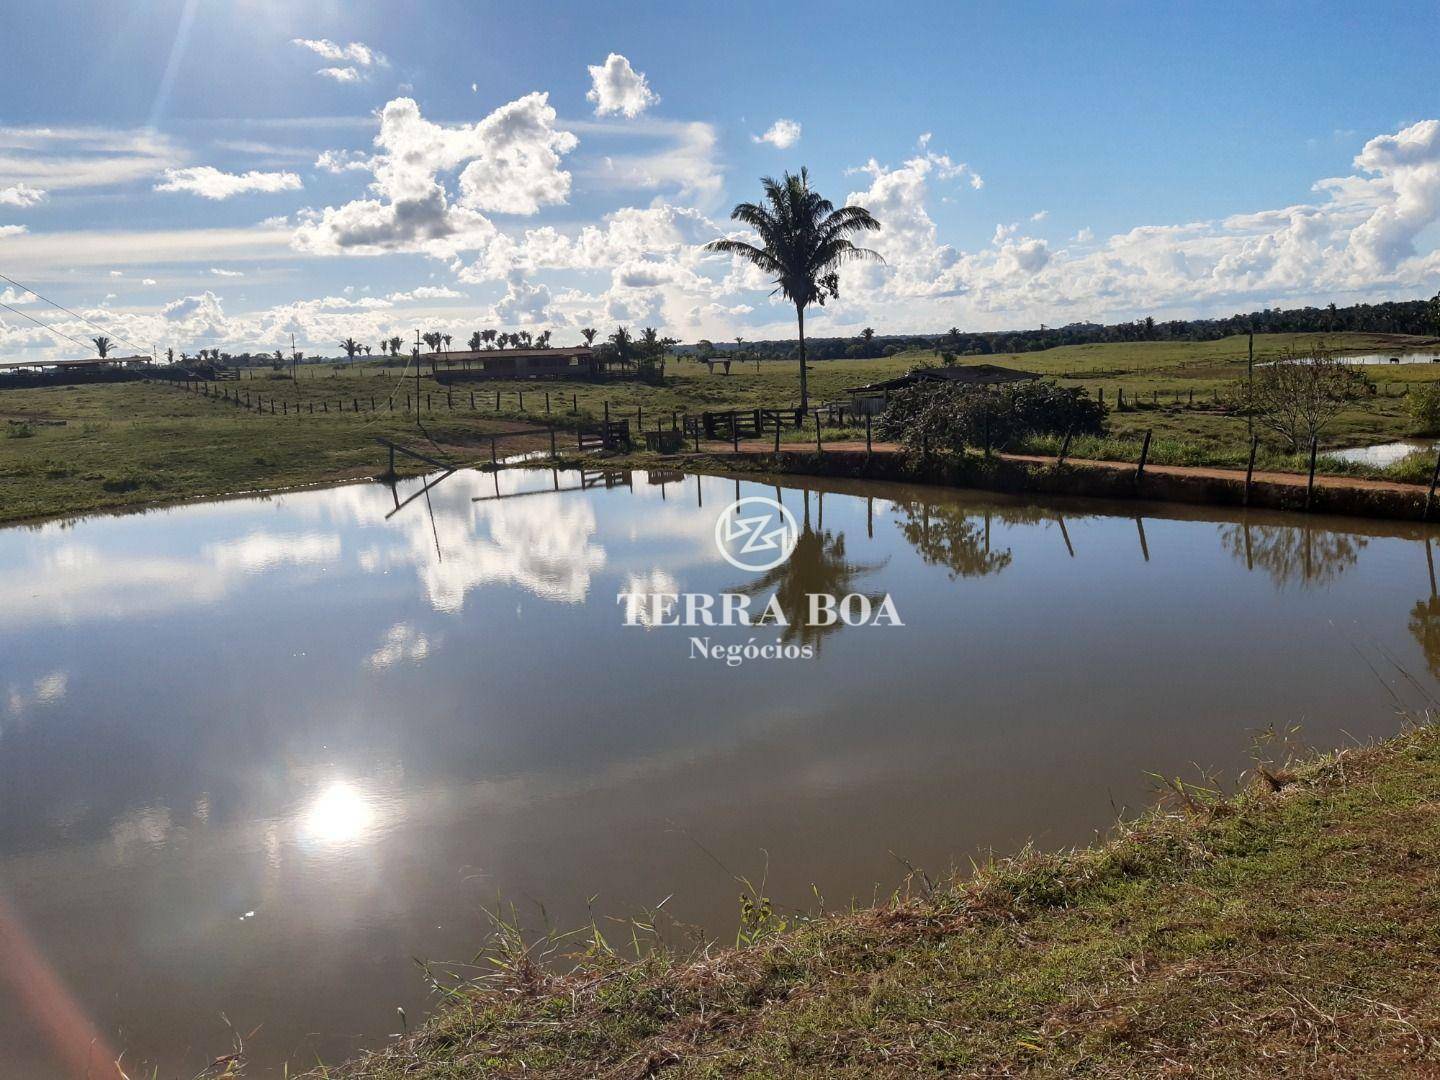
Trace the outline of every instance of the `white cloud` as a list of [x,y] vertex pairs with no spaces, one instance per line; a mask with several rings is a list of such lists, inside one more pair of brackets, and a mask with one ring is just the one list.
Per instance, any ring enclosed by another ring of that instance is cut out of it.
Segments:
[[[308,216],[294,235],[297,249],[313,254],[372,253],[390,250],[422,250],[441,256],[483,246],[496,232],[485,212],[531,215],[546,205],[563,204],[569,197],[571,178],[560,160],[579,143],[574,135],[555,126],[556,114],[545,93],[532,93],[500,107],[473,125],[438,125],[423,118],[413,98],[394,98],[380,112],[376,155],[365,164],[374,177],[370,190],[379,198],[361,199]],[[459,168],[457,197],[440,177]]]
[[399,303],[411,301],[464,298],[465,294],[457,290],[443,286],[419,286],[407,292],[397,292],[391,294],[385,299],[392,303]]
[[623,134],[630,143],[638,137],[663,144],[651,152],[607,154],[584,174],[592,183],[607,188],[673,191],[678,198],[712,209],[718,204],[724,182],[723,171],[717,159],[718,135],[713,125],[704,122],[649,119],[631,124],[592,122],[581,130],[603,138]]
[[268,172],[251,171],[241,174],[226,173],[212,166],[165,169],[162,182],[155,185],[156,192],[185,192],[212,200],[224,200],[240,194],[252,192],[269,193],[301,189],[302,185],[299,175],[291,172]]
[[209,272],[211,275],[228,278],[236,278],[245,276],[243,271],[238,271],[212,267]]
[[652,91],[644,74],[634,70],[628,58],[616,53],[610,53],[604,64],[587,66],[593,85],[587,93],[587,99],[595,104],[595,115],[602,116],[619,114],[632,119],[639,116],[649,107],[660,102],[659,96]]
[[180,164],[184,156],[169,137],[149,129],[109,129],[94,127],[0,127],[0,189],[28,187],[48,191],[116,187],[151,177],[163,169]]
[[492,312],[494,320],[508,326],[520,326],[531,325],[544,321],[556,321],[550,311],[551,293],[546,284],[529,284],[520,273],[516,271],[508,280],[506,294],[495,304]]
[[800,140],[802,129],[801,124],[792,120],[782,118],[777,120],[762,135],[752,135],[752,140],[757,143],[769,143],[779,149],[786,149],[794,145]]
[[360,42],[354,42],[344,45],[325,39],[294,38],[291,43],[309,50],[332,65],[317,70],[316,74],[339,83],[357,83],[366,79],[374,69],[388,67],[388,61],[384,55]]
[[11,224],[9,225],[0,225],[0,238],[20,236],[28,232],[27,225]]
[[8,187],[0,188],[0,205],[23,208],[27,208],[38,204],[46,199],[48,193],[44,190],[32,187],[24,182]]
[[327,61],[334,62],[353,62],[363,66],[385,66],[387,62],[383,55],[360,42],[352,42],[343,46],[327,39],[312,39],[294,38],[292,44],[308,49]]
[[373,168],[373,159],[361,151],[341,150],[327,150],[321,153],[315,162],[315,168],[338,174],[350,171],[368,171]]
[[1041,222],[1047,219],[1049,215],[1049,211],[1045,208],[1034,213],[1030,217],[1031,222]]

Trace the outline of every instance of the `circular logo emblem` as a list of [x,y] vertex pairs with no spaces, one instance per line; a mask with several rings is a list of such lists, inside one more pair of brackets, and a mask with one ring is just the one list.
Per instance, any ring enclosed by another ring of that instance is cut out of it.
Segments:
[[783,563],[793,552],[798,540],[799,528],[791,511],[779,502],[763,496],[749,496],[733,502],[723,509],[715,523],[715,544],[727,562],[739,569],[754,572],[765,572]]

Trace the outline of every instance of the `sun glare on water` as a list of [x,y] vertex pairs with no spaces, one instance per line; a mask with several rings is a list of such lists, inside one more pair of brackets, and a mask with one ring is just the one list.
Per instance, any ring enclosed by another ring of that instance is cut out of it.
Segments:
[[373,828],[377,815],[371,803],[359,789],[346,781],[335,781],[326,786],[302,811],[300,817],[300,833],[305,840],[327,845],[353,844],[364,840]]

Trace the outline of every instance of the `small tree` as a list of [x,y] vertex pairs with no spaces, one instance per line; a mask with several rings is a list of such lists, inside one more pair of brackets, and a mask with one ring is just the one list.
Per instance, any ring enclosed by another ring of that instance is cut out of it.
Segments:
[[598,333],[596,329],[587,327],[580,330],[580,332],[585,341],[587,346],[593,346],[594,340]]
[[1419,434],[1428,435],[1440,434],[1440,383],[1431,382],[1409,389],[1406,399],[1406,408],[1415,421]]
[[1373,386],[1358,368],[1338,358],[1319,341],[1299,352],[1286,348],[1274,361],[1255,366],[1252,374],[1233,383],[1229,395],[1232,409],[1284,439],[1290,452],[1296,452],[1318,440],[1338,414],[1351,404],[1373,392]]
[[352,338],[347,338],[339,343],[339,347],[344,350],[349,361],[353,362],[355,355],[361,350],[362,346]]
[[113,341],[106,336],[101,335],[92,339],[100,359],[105,359],[113,347]]

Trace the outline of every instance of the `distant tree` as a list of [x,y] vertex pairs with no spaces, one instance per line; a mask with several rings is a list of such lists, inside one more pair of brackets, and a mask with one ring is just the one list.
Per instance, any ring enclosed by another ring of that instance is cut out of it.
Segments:
[[481,338],[485,343],[487,348],[493,347],[497,337],[497,331],[493,329],[487,329],[481,332]]
[[173,365],[175,359],[175,352],[173,347],[166,349],[167,363]]
[[585,341],[587,346],[592,346],[595,338],[598,332],[596,329],[587,327],[580,330],[580,332]]
[[480,331],[474,331],[471,335],[467,343],[470,351],[479,351],[481,347],[482,339]]
[[398,358],[403,342],[402,338],[398,336],[392,336],[388,342],[392,356]]
[[439,352],[442,341],[442,335],[437,332],[427,332],[422,335],[422,339],[432,352]]
[[772,278],[778,291],[795,305],[799,338],[800,408],[809,408],[804,333],[805,308],[839,296],[838,268],[846,262],[861,259],[883,260],[877,252],[856,246],[849,237],[881,227],[866,208],[851,205],[839,209],[811,188],[805,167],[797,175],[786,173],[779,182],[769,177],[761,179],[766,204],[742,203],[734,207],[731,217],[757,232],[760,246],[732,238],[716,239],[706,246],[708,250],[734,255],[750,262]]
[[113,347],[113,342],[109,337],[101,335],[92,339],[100,359],[105,359]]
[[352,338],[346,338],[338,344],[340,348],[345,351],[348,360],[352,362],[355,356],[360,350],[362,346]]
[[[1428,303],[1427,307],[1431,325],[1432,332],[1440,337],[1440,292],[1438,292]],[[1331,304],[1332,310],[1335,305]]]
[[868,344],[873,341],[875,334],[875,330],[870,327],[864,327],[860,333],[860,336],[865,343]]
[[517,340],[517,344],[523,344],[527,349],[532,345],[532,336],[529,331],[521,330],[514,336]]
[[447,333],[441,335],[445,347],[445,351],[449,352],[452,339],[451,335]]
[[546,349],[550,348],[550,343],[552,335],[552,331],[548,329],[538,335],[535,342],[537,347],[542,349]]

